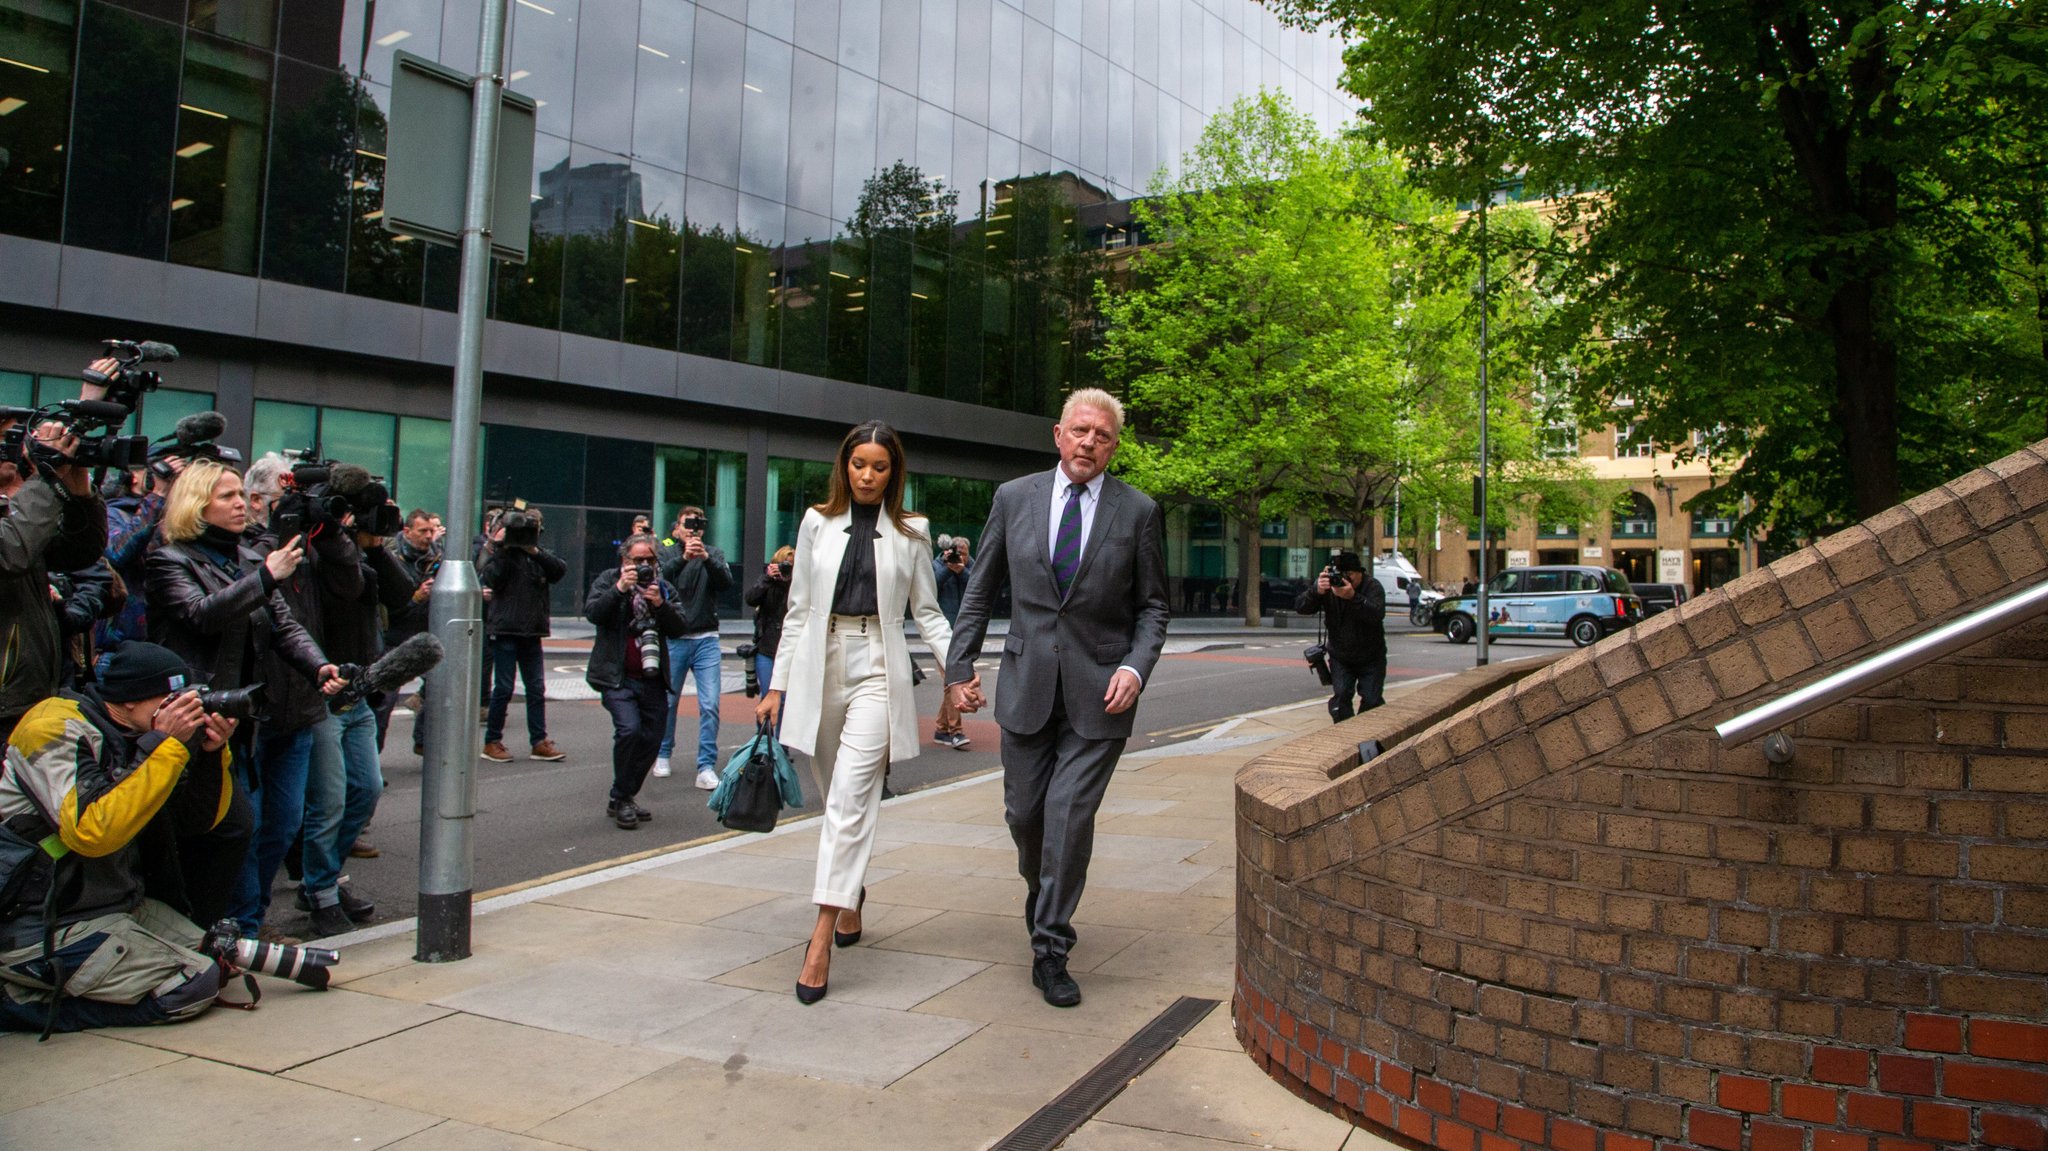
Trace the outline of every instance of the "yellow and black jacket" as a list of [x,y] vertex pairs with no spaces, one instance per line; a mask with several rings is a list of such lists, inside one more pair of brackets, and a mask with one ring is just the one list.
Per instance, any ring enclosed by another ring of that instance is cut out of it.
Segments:
[[[160,815],[171,820],[180,835],[212,829],[226,815],[233,795],[227,750],[209,754],[154,730],[138,737],[116,726],[93,694],[64,692],[34,705],[15,728],[6,746],[6,771],[0,775],[0,817],[12,825],[47,814],[79,875],[74,895],[68,879],[56,917],[59,924],[135,909],[144,895],[135,840]],[[41,914],[38,909],[17,909],[22,914]]]

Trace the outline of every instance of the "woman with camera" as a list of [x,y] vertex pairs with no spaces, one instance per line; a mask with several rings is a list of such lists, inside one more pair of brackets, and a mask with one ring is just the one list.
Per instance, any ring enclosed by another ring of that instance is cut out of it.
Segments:
[[668,708],[668,640],[683,635],[687,622],[674,605],[675,588],[661,578],[656,558],[658,541],[650,534],[634,534],[620,547],[620,566],[602,573],[593,581],[585,603],[585,616],[596,628],[585,681],[598,693],[614,724],[614,775],[606,811],[617,827],[631,830],[653,817],[635,802],[654,761]]
[[865,875],[872,850],[887,765],[919,754],[919,733],[903,619],[907,600],[924,643],[943,664],[953,633],[937,602],[928,521],[902,507],[906,468],[902,442],[888,424],[872,420],[851,429],[839,448],[828,500],[807,510],[800,526],[784,627],[774,662],[772,682],[755,711],[761,722],[787,721],[780,734],[789,747],[811,754],[813,779],[830,770],[820,842],[813,897],[820,909],[795,990],[800,1003],[815,1003],[826,995],[831,945],[848,946],[859,940]]
[[[163,542],[145,560],[146,617],[151,641],[175,652],[213,693],[242,688],[258,681],[262,655],[272,653],[330,694],[344,685],[337,668],[293,616],[278,586],[296,572],[304,558],[304,540],[296,536],[264,554],[243,545],[250,522],[241,476],[217,460],[195,459],[180,473],[167,498],[161,528]],[[238,810],[205,837],[180,841],[177,852],[188,913],[200,926],[209,926],[225,916],[255,818],[247,803],[253,725],[244,725],[231,746],[231,761],[242,769],[233,802]]]
[[775,653],[782,638],[784,617],[787,613],[794,548],[785,544],[777,550],[761,576],[744,594],[744,602],[755,609],[752,666],[748,669],[755,682],[749,685],[749,695],[771,684]]

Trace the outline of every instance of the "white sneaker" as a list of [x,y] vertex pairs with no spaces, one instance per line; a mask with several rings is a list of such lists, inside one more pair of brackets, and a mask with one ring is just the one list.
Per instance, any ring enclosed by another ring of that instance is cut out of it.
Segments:
[[659,757],[654,762],[651,773],[655,778],[666,778],[672,775],[670,760],[668,757]]
[[698,770],[695,781],[695,785],[698,789],[710,791],[716,789],[720,782],[718,774],[707,768]]

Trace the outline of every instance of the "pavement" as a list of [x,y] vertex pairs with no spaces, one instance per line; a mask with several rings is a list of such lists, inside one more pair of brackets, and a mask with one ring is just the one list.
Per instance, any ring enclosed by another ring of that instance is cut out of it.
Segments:
[[318,993],[267,977],[259,1010],[216,1010],[186,1025],[54,1036],[0,1035],[0,1147],[205,1148],[264,1134],[292,1147],[447,1151],[670,1148],[779,1149],[827,1138],[853,1145],[982,1149],[1017,1127],[1183,995],[1220,1004],[1063,1144],[1077,1151],[1232,1151],[1243,1146],[1307,1151],[1378,1151],[1395,1145],[1309,1106],[1264,1076],[1231,1035],[1229,1003],[1234,959],[1234,772],[1253,754],[1327,723],[1318,702],[1238,716],[1198,739],[1125,757],[1104,802],[1071,965],[1085,996],[1076,1009],[1050,1008],[1031,985],[1015,856],[1002,820],[1000,776],[994,772],[889,801],[881,816],[861,944],[834,952],[827,1000],[805,1008],[791,994],[816,909],[810,902],[817,821],[668,849],[480,901],[468,960],[417,964],[410,920],[323,941],[342,951],[333,989]]

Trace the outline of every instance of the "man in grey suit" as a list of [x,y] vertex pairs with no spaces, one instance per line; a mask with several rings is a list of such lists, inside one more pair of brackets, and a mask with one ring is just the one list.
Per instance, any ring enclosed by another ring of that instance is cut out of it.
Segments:
[[1123,414],[1119,400],[1096,388],[1071,393],[1053,435],[1061,460],[1057,469],[1008,482],[998,489],[959,613],[946,669],[948,695],[961,710],[978,710],[984,701],[974,663],[981,650],[991,605],[1007,578],[1013,602],[995,709],[1005,770],[1005,814],[1028,888],[1025,917],[1034,955],[1032,979],[1050,1005],[1074,1006],[1082,996],[1065,963],[1077,936],[1070,923],[1085,884],[1097,810],[1132,727],[1136,701],[1162,650],[1169,613],[1160,508],[1150,498],[1104,472],[1118,446]]

